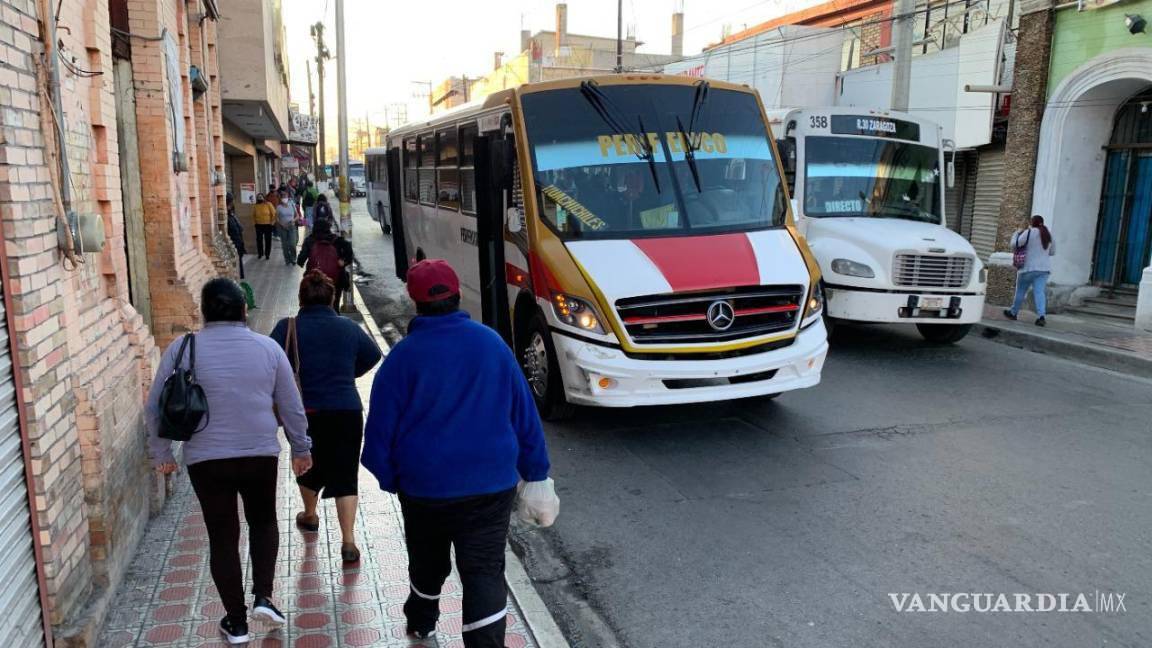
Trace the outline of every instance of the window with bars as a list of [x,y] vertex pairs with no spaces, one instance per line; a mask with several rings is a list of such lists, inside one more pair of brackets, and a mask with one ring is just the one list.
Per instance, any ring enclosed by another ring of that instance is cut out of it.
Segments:
[[418,165],[417,146],[417,140],[413,138],[404,139],[403,159],[404,157],[404,194],[406,199],[412,201],[417,201],[419,198],[419,187],[417,169]]
[[462,211],[471,214],[476,214],[476,192],[474,139],[478,133],[476,124],[461,125],[459,133],[460,149],[460,198]]
[[453,127],[436,132],[438,154],[437,158],[437,201],[438,207],[455,211],[460,209],[461,204],[460,195],[460,173],[458,168],[460,156],[456,129]]
[[417,137],[417,142],[419,157],[418,177],[419,181],[419,203],[435,206],[436,198],[436,179],[435,175],[436,169],[435,138],[431,133]]

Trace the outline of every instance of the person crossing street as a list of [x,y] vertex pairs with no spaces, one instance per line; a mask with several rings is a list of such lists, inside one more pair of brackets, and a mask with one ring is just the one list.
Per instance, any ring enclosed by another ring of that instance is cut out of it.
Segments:
[[504,558],[511,513],[519,495],[518,514],[527,522],[545,527],[553,522],[558,510],[544,435],[532,393],[510,349],[494,331],[472,320],[460,308],[460,285],[454,270],[444,260],[424,260],[412,266],[407,274],[408,292],[416,303],[418,316],[410,323],[408,336],[393,348],[378,371],[371,392],[362,463],[376,477],[382,490],[399,494],[409,557],[410,593],[404,607],[408,633],[422,639],[435,634],[441,589],[451,570],[451,548],[455,549],[456,566],[463,586],[463,639],[465,648],[503,648],[507,614]]

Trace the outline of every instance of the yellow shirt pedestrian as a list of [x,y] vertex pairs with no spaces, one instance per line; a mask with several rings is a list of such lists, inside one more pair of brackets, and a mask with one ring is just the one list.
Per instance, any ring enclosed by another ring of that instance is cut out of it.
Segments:
[[276,212],[275,208],[271,203],[265,202],[254,204],[253,213],[253,221],[255,225],[273,225],[276,221]]

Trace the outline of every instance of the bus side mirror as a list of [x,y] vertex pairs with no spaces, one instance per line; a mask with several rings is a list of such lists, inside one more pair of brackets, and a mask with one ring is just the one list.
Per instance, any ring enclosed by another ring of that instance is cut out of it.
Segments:
[[946,182],[948,188],[954,188],[955,184],[955,164],[956,150],[954,141],[946,138],[943,142],[944,149],[947,154],[946,168]]
[[515,207],[509,207],[506,212],[506,227],[508,232],[513,234],[518,233],[523,229],[523,221],[520,215],[519,209]]

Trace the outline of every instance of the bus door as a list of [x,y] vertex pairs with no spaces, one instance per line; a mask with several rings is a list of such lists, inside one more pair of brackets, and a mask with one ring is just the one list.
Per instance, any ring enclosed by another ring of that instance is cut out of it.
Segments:
[[505,265],[505,214],[512,182],[511,163],[516,158],[512,137],[505,138],[498,130],[474,138],[477,224],[477,235],[483,323],[497,331],[508,343],[512,343]]
[[394,252],[395,274],[402,281],[406,281],[406,275],[409,264],[404,230],[402,206],[403,200],[401,182],[401,159],[399,146],[387,149],[386,158],[386,183],[389,206],[392,243]]

